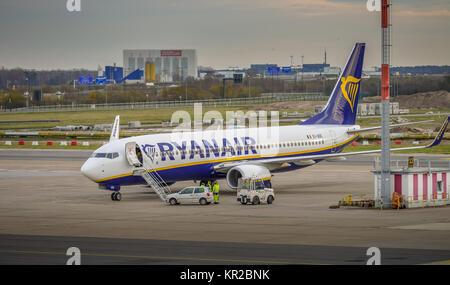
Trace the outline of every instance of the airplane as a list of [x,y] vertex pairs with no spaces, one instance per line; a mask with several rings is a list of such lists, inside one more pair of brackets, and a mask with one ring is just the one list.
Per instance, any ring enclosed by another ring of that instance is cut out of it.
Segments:
[[[119,139],[119,126],[120,116],[116,117],[109,142],[93,152],[90,158],[81,167],[82,174],[99,185],[99,188],[112,191],[111,199],[116,201],[121,199],[120,186],[149,184],[156,192],[159,185],[165,188],[178,181],[208,181],[224,179],[232,189],[237,189],[239,181],[242,177],[263,177],[264,183],[271,188],[271,174],[296,170],[316,164],[324,160],[328,161],[345,160],[345,156],[381,153],[381,150],[350,152],[342,153],[343,149],[357,140],[361,133],[381,129],[381,127],[362,128],[355,124],[365,49],[365,43],[356,43],[326,105],[321,112],[298,125],[213,130],[145,135]],[[440,143],[446,131],[450,118],[447,117],[436,137],[430,145],[390,149],[393,151],[410,150],[434,147]],[[402,126],[414,123],[390,125],[390,127]]]

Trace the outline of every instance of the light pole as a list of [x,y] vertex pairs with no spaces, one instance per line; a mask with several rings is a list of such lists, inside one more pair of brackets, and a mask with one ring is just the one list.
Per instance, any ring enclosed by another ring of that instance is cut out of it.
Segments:
[[187,80],[188,79],[186,76],[185,83],[185,99],[187,103],[188,97],[187,82]]
[[248,79],[248,97],[251,98],[251,82],[250,84],[251,78],[249,74],[247,75]]

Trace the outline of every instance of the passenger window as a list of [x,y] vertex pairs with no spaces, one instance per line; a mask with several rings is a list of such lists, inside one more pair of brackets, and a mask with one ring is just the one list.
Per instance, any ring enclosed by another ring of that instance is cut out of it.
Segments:
[[194,193],[197,194],[204,193],[204,188],[196,188]]
[[193,190],[193,188],[187,188],[183,190],[179,193],[184,195],[191,194],[192,194]]

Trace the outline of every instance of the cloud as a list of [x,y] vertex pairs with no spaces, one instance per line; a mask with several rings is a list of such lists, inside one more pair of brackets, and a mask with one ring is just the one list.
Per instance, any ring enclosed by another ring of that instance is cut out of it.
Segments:
[[450,11],[445,9],[443,10],[421,11],[405,10],[400,12],[396,14],[397,16],[410,17],[449,17],[450,15]]
[[281,0],[277,1],[269,0],[228,0],[227,3],[233,5],[240,5],[244,4],[255,8],[264,9],[272,9],[275,11],[280,11],[287,14],[292,14],[304,16],[324,16],[342,14],[357,11],[364,11],[366,8],[366,4],[364,1],[358,2],[334,2],[330,0]]

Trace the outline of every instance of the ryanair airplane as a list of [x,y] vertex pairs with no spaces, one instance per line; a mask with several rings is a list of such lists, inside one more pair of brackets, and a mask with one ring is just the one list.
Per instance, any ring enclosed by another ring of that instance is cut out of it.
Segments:
[[[168,186],[178,181],[209,181],[224,178],[231,188],[237,189],[240,177],[263,177],[266,185],[270,187],[272,173],[291,171],[313,165],[323,160],[331,161],[344,160],[345,156],[378,153],[382,150],[342,153],[343,149],[357,139],[360,133],[380,129],[382,127],[361,128],[355,124],[365,48],[365,43],[356,43],[343,71],[335,86],[327,104],[320,113],[298,125],[280,127],[274,126],[259,128],[239,128],[163,134],[155,134],[119,139],[119,116],[116,117],[109,143],[97,149],[81,168],[81,172],[90,179],[99,184],[99,188],[113,191],[111,196],[113,200],[120,200],[120,187],[128,185],[147,184],[164,199],[169,190]],[[446,131],[450,116],[448,117],[433,142],[426,146],[391,149],[392,151],[409,150],[433,147],[440,143]]]

